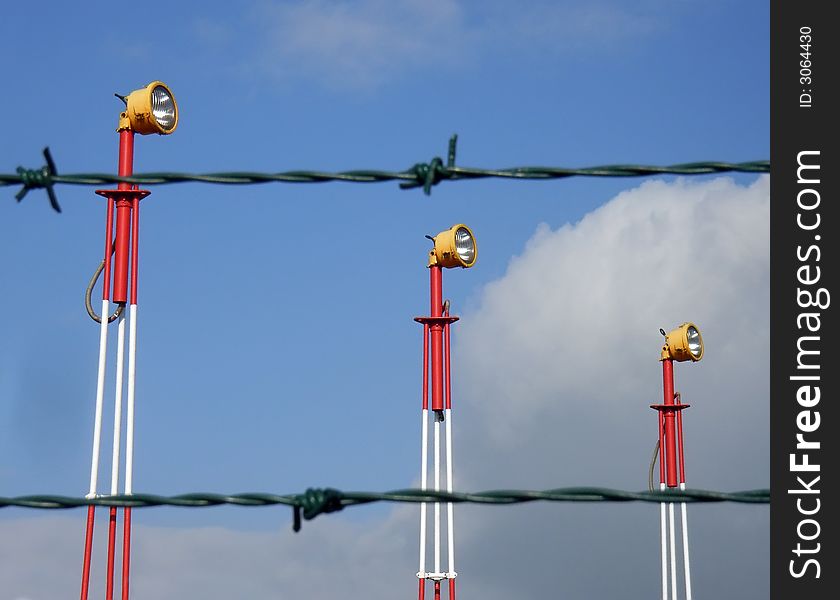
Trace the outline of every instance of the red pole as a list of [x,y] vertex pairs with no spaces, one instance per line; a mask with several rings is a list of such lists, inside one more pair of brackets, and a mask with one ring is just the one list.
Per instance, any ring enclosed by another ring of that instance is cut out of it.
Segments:
[[427,411],[428,407],[428,397],[429,351],[429,328],[428,324],[424,324],[423,341],[423,371],[422,392],[423,396],[422,409]]
[[[95,513],[95,505],[89,505],[87,513],[87,517],[84,552],[83,557],[83,569],[80,596],[80,600],[87,600],[89,587],[89,582]],[[114,215],[113,204],[109,199],[106,203],[106,228],[104,256],[103,300],[108,300],[110,296],[110,281],[113,227]],[[101,318],[107,318],[106,314]]]
[[[679,456],[679,481],[681,484],[685,484],[684,452],[682,418],[682,410],[678,410],[676,416],[677,432],[677,436]],[[676,405],[681,407],[681,399],[678,393],[675,396]]]
[[106,583],[106,600],[113,600],[114,568],[115,538],[116,530],[117,512],[116,507],[110,507],[109,514],[109,525],[108,548],[107,564]]
[[[450,324],[446,323],[444,326],[444,334],[445,350],[444,354],[445,358],[445,371],[446,375],[445,386],[445,409],[451,409],[451,368],[450,349]],[[445,316],[449,316],[447,309]]]
[[85,543],[83,562],[83,569],[80,600],[87,600],[88,594],[91,559],[94,523],[94,517],[95,505],[89,505],[87,515],[87,519]]
[[[124,197],[117,196],[116,205],[116,233],[114,267],[114,285],[113,300],[117,303],[125,303],[127,298],[129,259],[130,253],[129,249],[131,225],[130,225],[132,202]],[[131,176],[133,171],[134,132],[126,129],[120,130],[118,176]],[[130,190],[132,185],[121,181],[118,185],[118,190]]]
[[[431,338],[432,382],[432,410],[441,415],[444,409],[443,390],[444,377],[443,334],[444,324],[439,321],[432,321],[430,326]],[[442,268],[436,265],[430,265],[430,312],[433,319],[442,317],[443,304],[442,297]],[[434,581],[434,600],[440,600],[440,581]],[[438,521],[435,522],[435,544],[438,544],[437,533]],[[435,466],[435,476],[437,481],[438,474],[436,461]],[[436,504],[435,518],[437,519],[438,509]],[[436,545],[435,553],[439,552]]]
[[665,471],[664,441],[664,426],[663,411],[657,411],[658,422],[660,458],[659,457],[660,475],[660,484],[664,484],[666,480]]
[[[424,417],[424,428],[426,422],[425,417],[428,406],[429,378],[429,327],[428,323],[423,323],[423,347],[422,370],[422,409]],[[425,596],[425,573],[418,573],[419,578],[418,585],[418,600],[424,600]],[[424,525],[425,521],[425,505],[422,506],[420,539],[424,539],[425,533]],[[424,437],[421,443],[424,444],[423,456],[424,460],[422,468],[425,468],[425,445],[426,441]],[[425,552],[425,545],[421,545],[421,570],[423,570],[422,554]],[[425,490],[426,481],[424,477],[423,484]]]
[[[114,259],[113,302],[125,304],[128,299],[129,260],[132,256],[134,248],[130,248],[132,228],[132,207],[137,202],[117,194],[115,202],[116,208],[116,225]],[[131,176],[133,171],[134,132],[128,129],[124,129],[119,132],[118,176]],[[113,600],[114,560],[116,540],[116,530],[117,512],[116,507],[111,507],[109,517],[109,531],[106,582],[106,600]],[[132,190],[132,184],[121,181],[116,188],[120,191]],[[106,314],[101,318],[107,318]]]
[[[451,317],[442,300],[442,268],[437,265],[430,265],[430,317],[415,317],[415,321],[424,324],[423,365],[423,399],[424,419],[427,418],[429,391],[429,364],[431,360],[431,410],[435,412],[435,490],[439,481],[438,427],[444,420],[445,411],[451,408],[451,391],[450,374],[451,362],[449,349],[450,339],[449,325],[459,317]],[[425,579],[434,579],[434,599],[440,600],[441,588],[439,577],[439,526],[437,502],[435,502],[435,575],[429,578],[424,568],[425,560],[425,505],[421,510],[420,570],[417,575],[421,579],[418,586],[418,599],[423,600],[425,593]],[[451,461],[450,431],[447,423],[446,438],[446,461]],[[427,439],[426,421],[424,421],[422,457],[425,461]],[[454,600],[454,581],[449,580],[450,600]],[[447,485],[451,485],[451,464],[447,463]],[[423,462],[422,482],[425,490],[425,463]],[[451,509],[448,524],[451,522]]]
[[109,300],[110,295],[111,258],[113,250],[113,227],[114,215],[113,204],[108,198],[107,203],[106,216],[106,229],[104,259],[105,262],[103,280],[103,300]]
[[[675,420],[675,414],[676,410],[673,408],[664,408],[663,412],[665,435],[665,449],[661,451],[664,452],[666,460],[666,482],[668,487],[677,487]],[[665,407],[674,407],[674,390],[673,363],[672,359],[663,359],[663,379],[664,401],[663,403]]]
[[135,195],[131,201],[132,205],[132,209],[130,222],[131,228],[131,280],[130,303],[136,306],[137,302],[137,294],[139,251],[139,214],[140,198]]
[[[446,323],[444,327],[445,355],[446,387],[446,394],[445,401],[446,409],[451,409],[451,363],[450,340],[450,324]],[[455,600],[455,579],[449,579],[449,600]],[[449,316],[448,306],[444,316]],[[451,518],[452,513],[450,508],[449,514]],[[447,481],[448,484],[452,483]]]
[[[439,321],[430,324],[431,338],[432,382],[432,410],[441,412],[444,408],[443,401],[443,342],[442,338],[443,326]],[[442,270],[440,266],[434,265],[429,267],[430,273],[430,306],[432,319],[442,317]]]
[[[130,222],[131,226],[131,271],[130,304],[136,306],[137,302],[138,288],[139,238],[139,214],[140,198],[136,196],[132,199],[132,210]],[[131,522],[131,507],[124,507],[124,523],[122,569],[122,600],[128,600],[129,594],[130,554]]]
[[123,550],[122,583],[122,600],[128,600],[129,596],[129,577],[130,555],[131,518],[131,507],[124,507],[124,527]]

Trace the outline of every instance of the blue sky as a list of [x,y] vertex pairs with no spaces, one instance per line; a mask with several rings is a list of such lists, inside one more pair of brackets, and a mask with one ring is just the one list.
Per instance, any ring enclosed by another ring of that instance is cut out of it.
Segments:
[[[743,366],[746,382],[732,372],[734,346],[725,333],[755,317],[768,325],[767,179],[738,175],[722,178],[582,179],[547,182],[482,181],[443,183],[429,197],[388,184],[218,186],[187,184],[156,186],[142,205],[135,490],[167,494],[194,491],[298,491],[309,486],[383,490],[417,484],[420,332],[412,317],[428,311],[427,235],[464,221],[476,232],[480,251],[476,268],[445,273],[444,292],[463,321],[455,329],[456,398],[465,414],[457,422],[456,479],[472,488],[590,484],[643,488],[656,419],[646,407],[659,392],[658,329],[695,319],[721,350],[682,372],[696,395],[717,395],[720,412],[693,412],[697,487],[736,489],[768,486],[766,353]],[[6,6],[0,24],[0,57],[8,79],[0,98],[0,172],[41,165],[41,148],[50,146],[60,173],[116,171],[119,101],[115,98],[158,78],[170,85],[180,106],[180,124],[173,136],[136,139],[135,171],[403,169],[445,153],[449,135],[459,134],[458,163],[467,166],[666,164],[704,160],[743,161],[769,159],[769,8],[766,3],[718,1],[570,2],[323,2],[181,2],[150,10],[98,2]],[[98,330],[83,310],[82,291],[101,257],[105,206],[89,186],[58,186],[62,215],[51,212],[43,192],[33,191],[18,205],[12,188],[0,188],[0,246],[5,284],[0,301],[0,496],[42,492],[83,495],[89,471]],[[138,512],[138,545],[182,531],[182,540],[213,526],[219,544],[270,545],[268,533],[283,540],[314,574],[357,569],[351,560],[320,565],[317,543],[289,538],[287,510],[153,510]],[[483,592],[486,544],[468,528],[502,536],[491,524],[537,512],[546,519],[586,514],[642,523],[611,540],[603,531],[575,543],[616,545],[649,533],[655,560],[640,568],[639,597],[657,589],[655,508],[529,508],[466,512],[463,589]],[[342,557],[340,541],[364,531],[388,540],[409,539],[381,567],[413,593],[415,510],[376,506],[327,517],[303,530]],[[698,549],[729,547],[745,581],[766,576],[766,508],[698,508],[706,532],[746,527],[738,543],[709,534]],[[33,555],[50,546],[75,590],[83,524],[82,512],[53,515],[4,508],[0,528],[31,533]],[[575,398],[597,398],[586,372],[628,384],[609,392],[633,424],[610,438],[615,411],[607,404],[575,405]],[[70,593],[23,576],[29,556],[23,551],[8,576],[15,600]],[[724,417],[727,395],[754,394],[743,416],[758,424],[745,442]],[[609,324],[631,324],[626,356],[613,359],[593,343]],[[703,223],[690,251],[675,251],[683,218]],[[105,427],[101,489],[107,489],[111,428]],[[155,578],[153,565],[137,565],[138,595]],[[277,576],[258,590],[289,590],[295,579]],[[68,552],[42,529],[57,518]],[[679,292],[688,272],[700,283],[694,296]],[[710,552],[706,585],[716,586],[713,566],[725,559]],[[620,439],[630,444],[620,461],[611,455]],[[653,204],[634,213],[626,198]],[[605,275],[622,275],[619,291]]]

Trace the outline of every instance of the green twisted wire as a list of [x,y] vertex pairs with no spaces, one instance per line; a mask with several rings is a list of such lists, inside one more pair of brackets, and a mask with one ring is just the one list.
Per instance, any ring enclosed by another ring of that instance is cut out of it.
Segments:
[[301,494],[242,493],[229,495],[214,493],[193,493],[171,496],[144,494],[101,496],[89,498],[54,495],[33,495],[13,497],[0,497],[0,507],[20,507],[42,509],[66,509],[87,506],[142,507],[169,506],[193,508],[224,505],[245,506],[289,506],[294,510],[293,530],[300,531],[302,518],[309,521],[321,514],[339,511],[346,507],[378,502],[420,503],[425,502],[444,502],[498,505],[507,505],[538,501],[563,502],[687,502],[695,503],[726,502],[756,504],[770,503],[770,489],[764,489],[730,492],[693,489],[644,491],[636,492],[600,487],[567,487],[544,490],[496,490],[469,493],[406,489],[383,492],[347,492],[331,488],[310,488]]
[[770,172],[770,162],[766,160],[734,163],[717,161],[685,163],[663,166],[620,164],[575,168],[532,166],[492,169],[455,166],[457,135],[450,139],[446,164],[439,156],[426,163],[418,163],[404,171],[370,170],[357,170],[334,172],[299,170],[271,173],[244,171],[219,172],[202,174],[175,172],[153,172],[124,177],[103,173],[82,173],[58,175],[48,148],[43,151],[47,165],[39,169],[17,168],[16,174],[0,174],[0,186],[21,185],[21,190],[15,195],[19,202],[30,189],[46,188],[54,210],[61,212],[53,191],[54,184],[89,185],[102,185],[120,183],[155,185],[192,182],[229,185],[242,185],[280,182],[285,183],[314,183],[337,182],[370,183],[399,181],[401,190],[422,187],[425,195],[430,195],[433,187],[444,181],[496,178],[523,180],[539,180],[562,179],[576,176],[597,177],[635,177],[665,175],[704,175],[730,172],[757,173]]

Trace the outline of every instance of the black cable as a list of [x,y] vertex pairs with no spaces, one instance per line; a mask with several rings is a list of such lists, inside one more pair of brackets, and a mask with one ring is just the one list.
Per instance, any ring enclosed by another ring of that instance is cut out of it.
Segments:
[[[91,278],[85,291],[85,307],[88,314],[96,323],[101,323],[101,317],[95,311],[92,304],[92,292],[105,266],[104,258],[100,263],[95,272]],[[108,324],[117,319],[125,309],[125,303],[119,303],[113,314],[108,317]],[[114,245],[112,245],[112,256],[114,252]],[[103,285],[107,285],[106,281]]]
[[654,473],[655,465],[660,447],[660,443],[657,439],[652,457],[650,464],[649,472],[648,487],[650,492],[655,491],[654,484]]

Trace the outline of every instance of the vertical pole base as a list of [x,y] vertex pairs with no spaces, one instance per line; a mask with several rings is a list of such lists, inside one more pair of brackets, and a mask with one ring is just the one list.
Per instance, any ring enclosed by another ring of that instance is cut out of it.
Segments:
[[[660,462],[664,453],[666,457],[666,471],[667,473],[666,480],[668,488],[674,488],[678,486],[677,477],[676,452],[676,440],[674,440],[673,452],[667,451],[660,446]],[[651,404],[650,408],[657,410],[660,414],[660,418],[664,424],[668,418],[673,419],[675,414],[679,415],[681,411],[689,407],[691,404]],[[665,441],[666,445],[670,446],[666,430]]]
[[93,541],[95,506],[89,505],[87,513],[87,517],[85,541],[82,576],[80,599],[87,600],[88,596],[92,546]]
[[124,525],[123,548],[122,583],[122,600],[128,600],[129,596],[130,553],[131,525],[131,507],[124,507]]
[[117,508],[112,506],[109,510],[109,522],[108,545],[106,584],[106,600],[113,600],[114,576],[114,564],[117,512]]
[[[440,286],[435,284],[433,270],[432,295],[432,316],[424,317],[414,317],[415,321],[424,325],[423,356],[423,405],[421,469],[422,475],[422,489],[426,490],[426,472],[429,406],[428,398],[429,352],[431,345],[432,373],[432,396],[431,409],[434,414],[434,454],[435,490],[440,491],[440,422],[446,422],[446,433],[447,481],[448,491],[451,491],[451,433],[449,415],[450,388],[448,379],[449,369],[449,326],[460,319],[456,316],[450,316],[440,299]],[[421,554],[418,589],[418,599],[424,600],[426,580],[432,580],[434,584],[434,600],[441,600],[441,581],[448,578],[450,599],[454,600],[454,580],[455,574],[452,568],[452,511],[450,503],[448,513],[448,527],[450,562],[450,572],[441,572],[440,557],[440,503],[435,501],[435,522],[434,543],[435,549],[434,572],[425,572],[426,502],[421,505],[420,555]],[[444,396],[444,373],[447,377]]]

